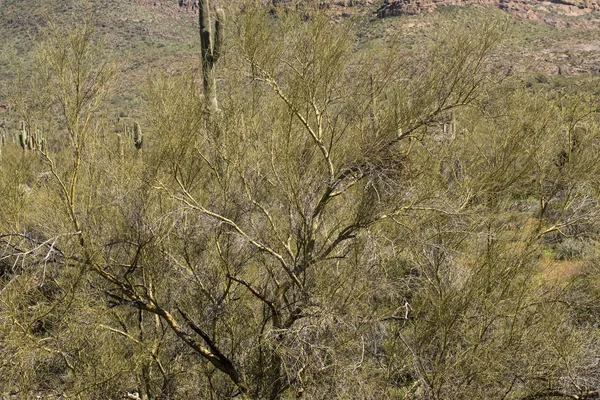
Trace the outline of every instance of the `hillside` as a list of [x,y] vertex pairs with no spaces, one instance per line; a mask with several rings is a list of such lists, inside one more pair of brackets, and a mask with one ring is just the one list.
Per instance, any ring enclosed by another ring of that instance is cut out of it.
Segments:
[[[491,5],[501,9],[521,18],[553,25],[562,26],[576,24],[598,28],[598,19],[594,12],[600,11],[600,6],[596,1],[586,0],[528,0],[524,1],[506,0],[423,0],[419,1],[407,0],[385,0],[377,11],[378,16],[382,18],[395,15],[411,15],[427,12],[432,12],[439,8],[457,6],[466,6],[475,4],[484,5]],[[586,21],[569,21],[569,17],[578,17],[587,16]]]
[[1,45],[3,55],[10,49],[20,55],[27,54],[32,48],[38,28],[45,25],[45,18],[51,18],[63,24],[71,24],[88,21],[96,27],[97,33],[105,42],[112,55],[124,61],[129,75],[133,79],[150,68],[171,65],[175,69],[180,62],[187,63],[189,58],[197,58],[197,20],[191,12],[182,11],[176,2],[130,1],[82,1],[78,0],[56,1],[32,1],[2,0],[0,18],[0,34],[4,39]]
[[[527,59],[527,68],[555,74],[560,66],[563,73],[597,72],[599,68],[600,48],[596,34],[600,27],[600,13],[595,2],[582,1],[582,3],[504,0],[500,2],[489,1],[423,0],[387,0],[380,2],[371,0],[341,1],[318,1],[319,7],[326,9],[334,19],[357,18],[358,29],[364,31],[367,39],[402,32],[417,37],[412,30],[424,31],[438,16],[435,10],[449,18],[462,7],[491,6],[505,11],[514,18],[519,27],[508,42],[519,51],[514,54],[506,54],[513,64],[521,64]],[[45,1],[1,0],[0,37],[4,38],[0,46],[4,55],[12,48],[15,54],[25,55],[31,50],[38,27],[44,25],[44,19],[50,17],[67,24],[88,20],[97,27],[98,32],[114,55],[125,62],[129,77],[136,83],[139,77],[152,68],[175,69],[199,63],[198,50],[197,15],[186,1],[182,7],[175,1],[158,1],[150,0],[120,1],[64,0]],[[0,65],[0,82],[6,83],[6,64]],[[228,2],[228,7],[237,7],[235,2]],[[465,24],[469,17],[460,18]]]
[[[3,55],[11,48],[18,54],[26,54],[30,49],[39,26],[44,25],[44,18],[50,16],[67,24],[88,19],[95,25],[114,55],[125,62],[129,77],[135,82],[147,71],[155,67],[176,69],[199,63],[197,28],[197,17],[190,6],[179,6],[177,1],[138,0],[129,2],[116,1],[66,0],[43,1],[1,0],[0,37],[5,38],[0,45]],[[539,70],[546,73],[557,73],[560,66],[562,73],[568,74],[599,71],[600,49],[596,34],[600,26],[600,15],[594,2],[575,5],[567,2],[557,3],[537,1],[443,1],[424,0],[415,2],[390,0],[383,1],[334,1],[322,2],[334,19],[359,18],[358,28],[366,32],[367,37],[376,37],[390,33],[405,32],[434,23],[436,14],[431,12],[437,9],[451,18],[456,7],[483,5],[498,7],[514,17],[520,26],[511,41],[518,50],[515,54],[506,54],[513,64],[521,64],[527,59],[527,69]],[[6,82],[6,64],[0,60],[0,85]],[[387,17],[383,24],[377,17]],[[228,2],[228,6],[235,7],[235,2]]]

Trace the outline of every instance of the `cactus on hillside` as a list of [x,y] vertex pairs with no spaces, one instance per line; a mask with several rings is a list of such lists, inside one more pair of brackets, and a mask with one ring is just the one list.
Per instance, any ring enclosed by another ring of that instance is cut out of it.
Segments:
[[0,127],[2,130],[0,144],[0,146],[4,146],[6,141],[7,123],[7,122],[5,118],[1,124],[0,122]]
[[143,136],[141,128],[138,122],[136,121],[134,122],[133,131],[133,137],[134,145],[137,150],[141,150],[143,143]]
[[19,143],[23,150],[27,149],[26,148],[27,136],[27,132],[25,126],[25,122],[20,120],[21,130],[18,136],[19,138]]
[[213,32],[210,11],[209,0],[199,0],[199,24],[202,64],[202,75],[205,98],[208,104],[208,108],[212,115],[220,112],[216,93],[215,72],[215,65],[222,51],[223,33],[223,25],[225,21],[224,13],[222,9],[217,9]]
[[23,150],[32,150],[35,148],[34,144],[35,144],[32,136],[30,131],[27,129],[25,121],[20,121],[21,126],[21,130],[19,134],[19,142]]

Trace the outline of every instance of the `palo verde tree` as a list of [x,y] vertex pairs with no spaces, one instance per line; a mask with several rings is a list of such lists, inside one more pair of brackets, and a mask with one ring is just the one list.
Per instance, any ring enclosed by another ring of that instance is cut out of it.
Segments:
[[[248,396],[278,398],[294,390],[298,396],[308,390],[331,390],[329,396],[351,388],[336,376],[348,365],[356,362],[359,333],[351,328],[362,317],[359,304],[376,291],[367,274],[377,224],[428,200],[432,194],[414,178],[421,175],[429,164],[417,162],[426,155],[408,145],[411,137],[450,110],[470,104],[477,98],[486,70],[486,60],[499,34],[494,26],[482,27],[481,40],[461,38],[443,48],[436,48],[415,68],[414,75],[401,77],[399,63],[364,64],[364,59],[356,58],[349,25],[332,26],[324,16],[317,14],[306,17],[284,12],[276,19],[263,10],[251,9],[240,16],[237,24],[235,57],[246,73],[231,77],[227,87],[229,95],[222,103],[225,117],[218,129],[202,125],[199,117],[172,115],[175,106],[166,107],[157,94],[175,92],[156,84],[149,96],[155,129],[167,145],[158,155],[167,169],[159,172],[159,186],[167,197],[182,207],[178,232],[180,250],[171,249],[168,259],[189,271],[190,291],[229,317],[209,323],[204,310],[199,315],[182,309],[180,314],[218,355],[226,357],[233,369],[228,371],[215,364]],[[351,84],[352,75],[364,73],[371,78]],[[392,62],[392,48],[378,56]],[[245,322],[241,325],[222,325],[228,319]],[[190,252],[193,241],[205,243],[199,249]],[[192,277],[204,282],[200,292],[192,288],[198,283]],[[240,349],[226,355],[223,345]],[[200,228],[193,221],[202,221],[211,234]]]
[[[586,113],[588,130],[580,139],[589,144],[567,167],[558,163],[572,111],[592,108],[583,95],[567,104],[541,91],[531,93],[523,88],[507,87],[490,90],[482,109],[464,109],[456,116],[463,129],[441,149],[435,141],[426,144],[441,162],[436,205],[395,217],[395,232],[387,237],[401,247],[390,264],[391,273],[402,278],[398,293],[409,305],[397,311],[398,320],[386,344],[397,361],[392,362],[393,375],[413,386],[408,392],[416,398],[485,398],[538,399],[554,397],[594,398],[598,386],[597,367],[590,359],[589,348],[595,348],[594,329],[572,322],[576,305],[571,299],[571,285],[582,280],[577,268],[597,262],[591,250],[586,261],[571,256],[557,260],[550,254],[577,235],[593,236],[597,234],[598,213],[591,185],[590,162],[596,159],[597,117]],[[545,216],[540,221],[539,180],[544,182],[544,188],[552,182],[559,186]],[[564,168],[579,172],[567,182],[555,182],[559,175],[570,173]],[[408,369],[401,354],[407,354],[414,363]],[[491,118],[481,118],[482,111]]]

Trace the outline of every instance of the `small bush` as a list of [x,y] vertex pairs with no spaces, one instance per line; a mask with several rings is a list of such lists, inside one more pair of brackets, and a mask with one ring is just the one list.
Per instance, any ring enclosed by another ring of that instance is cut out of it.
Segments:
[[555,255],[557,259],[562,260],[572,260],[585,258],[585,257],[589,252],[589,244],[584,241],[580,239],[572,238],[565,238],[562,242],[558,243],[555,248]]

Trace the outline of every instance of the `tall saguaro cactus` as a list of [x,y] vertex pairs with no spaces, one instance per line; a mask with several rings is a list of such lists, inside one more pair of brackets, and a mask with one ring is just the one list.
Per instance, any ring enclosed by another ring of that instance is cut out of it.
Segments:
[[217,9],[214,27],[214,34],[210,14],[209,0],[200,0],[199,5],[199,24],[201,48],[203,85],[205,97],[211,114],[215,114],[220,112],[216,93],[215,70],[215,65],[221,53],[221,48],[223,40],[223,26],[225,18],[224,13],[222,9]]

